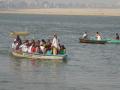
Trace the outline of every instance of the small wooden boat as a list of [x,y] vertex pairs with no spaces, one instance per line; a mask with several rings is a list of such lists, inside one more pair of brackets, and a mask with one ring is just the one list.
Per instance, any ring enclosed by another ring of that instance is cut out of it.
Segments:
[[23,53],[12,51],[12,55],[19,58],[24,58],[33,59],[46,60],[62,60],[66,59],[67,55],[66,54],[62,55],[49,55],[37,54],[33,54]]
[[[44,54],[46,55],[40,54],[34,54],[24,53],[14,50],[11,51],[11,52],[13,56],[20,58],[24,58],[33,59],[48,60],[63,60],[67,58],[67,54],[63,54],[53,55],[48,55]],[[31,33],[27,32],[11,32],[10,35],[12,37],[17,36],[15,35],[23,36],[24,37],[29,35]]]
[[106,44],[108,42],[105,40],[95,40],[83,39],[80,38],[80,43],[85,43],[98,44]]

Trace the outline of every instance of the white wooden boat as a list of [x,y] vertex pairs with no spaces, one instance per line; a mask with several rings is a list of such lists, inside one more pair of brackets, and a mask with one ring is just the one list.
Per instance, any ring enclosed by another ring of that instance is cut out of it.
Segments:
[[[12,50],[12,55],[19,58],[23,58],[34,59],[47,60],[62,60],[66,59],[67,55],[66,54],[62,54],[61,56],[61,54],[55,55],[48,55],[44,54],[46,55],[40,54],[32,54],[26,53],[18,52],[14,50]],[[17,35],[23,36],[24,37],[30,34],[29,32],[12,32],[11,31],[10,36],[13,37]]]
[[12,55],[19,58],[23,58],[34,59],[47,60],[62,60],[66,59],[67,55],[66,54],[62,55],[49,55],[37,54],[33,54],[23,53],[12,51]]

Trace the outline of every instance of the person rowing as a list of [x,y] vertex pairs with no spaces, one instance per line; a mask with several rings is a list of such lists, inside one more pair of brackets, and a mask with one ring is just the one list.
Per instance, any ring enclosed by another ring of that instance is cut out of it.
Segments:
[[83,36],[81,37],[84,39],[88,39],[88,35],[87,32],[84,32]]
[[102,39],[100,33],[98,32],[96,32],[96,38],[97,40],[101,40]]
[[117,32],[116,35],[116,40],[120,40],[119,34]]

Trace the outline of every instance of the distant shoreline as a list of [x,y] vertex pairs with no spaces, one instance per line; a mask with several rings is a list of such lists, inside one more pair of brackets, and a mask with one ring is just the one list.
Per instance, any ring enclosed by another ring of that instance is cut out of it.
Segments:
[[52,8],[50,9],[0,9],[0,14],[4,13],[9,14],[33,14],[48,15],[77,15],[90,16],[88,15],[93,16],[120,16],[120,9],[78,9],[80,8],[76,9],[70,8],[72,9],[68,8],[70,9],[58,8]]

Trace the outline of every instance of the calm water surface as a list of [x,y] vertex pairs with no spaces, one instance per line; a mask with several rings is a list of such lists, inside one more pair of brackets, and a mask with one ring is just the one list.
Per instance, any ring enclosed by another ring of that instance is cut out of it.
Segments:
[[[78,39],[82,34],[82,32],[87,31],[92,36],[94,36],[94,33],[98,31],[102,33],[102,35],[105,38],[109,37],[114,38],[115,31],[120,33],[120,17],[116,17],[94,16],[60,16],[38,15],[28,15],[6,14],[0,14],[0,90],[120,90],[120,45],[116,44],[98,45],[84,44],[80,44]],[[47,61],[20,59],[15,58],[10,55],[10,48],[12,40],[13,39],[9,37],[9,33],[12,31],[24,31],[24,30],[33,33],[28,38],[44,39],[52,38],[53,32],[57,32],[58,36],[61,41],[61,43],[64,43],[67,49],[68,57],[67,61],[60,62],[58,61]]]

